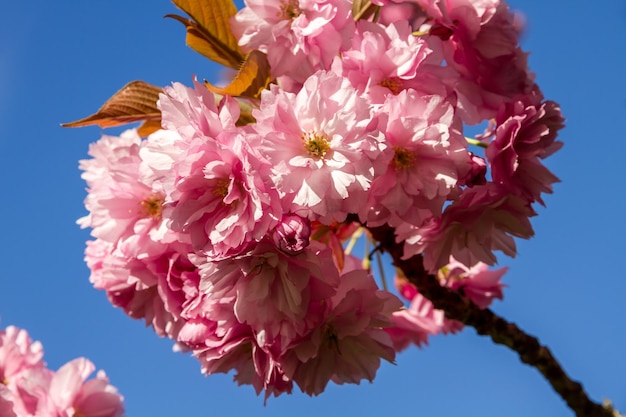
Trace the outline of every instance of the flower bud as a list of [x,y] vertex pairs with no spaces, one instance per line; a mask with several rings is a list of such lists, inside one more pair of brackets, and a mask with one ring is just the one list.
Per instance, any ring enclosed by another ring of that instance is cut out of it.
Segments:
[[486,179],[485,177],[487,170],[486,163],[484,159],[476,155],[469,151],[470,156],[470,160],[471,168],[464,181],[465,185],[471,187],[477,185],[482,185],[486,183]]
[[299,253],[309,245],[309,239],[311,232],[311,228],[310,221],[307,219],[294,214],[284,214],[281,221],[276,227],[272,233],[272,237],[276,246],[284,252],[288,254],[294,255]]

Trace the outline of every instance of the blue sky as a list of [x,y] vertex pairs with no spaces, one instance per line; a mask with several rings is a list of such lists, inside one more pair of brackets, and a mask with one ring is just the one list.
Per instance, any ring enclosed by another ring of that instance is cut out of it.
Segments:
[[[169,1],[107,1],[33,0],[0,3],[0,172],[3,200],[0,209],[3,228],[0,238],[0,326],[12,324],[25,328],[44,344],[46,361],[53,370],[77,356],[86,356],[107,373],[126,398],[127,416],[332,416],[351,415],[374,416],[409,414],[432,417],[465,415],[486,417],[571,416],[571,412],[536,371],[520,363],[515,354],[468,329],[458,335],[432,338],[429,348],[408,350],[397,357],[397,366],[383,364],[374,383],[357,386],[332,386],[319,397],[311,399],[299,393],[270,400],[266,406],[250,387],[236,387],[229,375],[201,376],[198,363],[191,357],[171,352],[171,341],[159,339],[152,331],[110,306],[104,294],[91,288],[82,255],[89,232],[79,229],[74,221],[85,214],[82,203],[85,187],[78,170],[78,160],[85,158],[89,143],[100,138],[100,128],[64,129],[58,125],[90,114],[125,83],[138,78],[159,86],[179,81],[190,84],[192,75],[214,80],[219,69],[185,46],[183,26],[162,16],[177,11]],[[626,203],[624,177],[626,102],[626,4],[621,0],[598,1],[592,6],[582,0],[514,1],[509,2],[525,13],[529,26],[522,45],[531,52],[530,63],[547,98],[560,102],[568,123],[560,138],[566,146],[547,163],[562,180],[533,221],[537,237],[519,244],[519,257],[501,262],[512,267],[506,277],[505,299],[492,308],[548,345],[573,378],[581,381],[594,399],[609,398],[626,413],[626,314],[622,305],[626,288],[626,273],[623,265]]]

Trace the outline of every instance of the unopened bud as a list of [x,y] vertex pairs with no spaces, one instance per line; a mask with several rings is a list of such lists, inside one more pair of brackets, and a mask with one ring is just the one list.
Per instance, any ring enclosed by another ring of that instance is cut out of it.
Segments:
[[299,253],[305,249],[309,244],[309,239],[311,232],[311,228],[310,221],[307,219],[294,214],[284,214],[280,223],[277,225],[272,234],[274,242],[278,248],[288,254],[294,255]]
[[487,168],[485,160],[481,157],[477,156],[470,152],[470,160],[471,166],[470,170],[465,178],[464,184],[470,187],[477,185],[482,185],[486,183],[486,177]]

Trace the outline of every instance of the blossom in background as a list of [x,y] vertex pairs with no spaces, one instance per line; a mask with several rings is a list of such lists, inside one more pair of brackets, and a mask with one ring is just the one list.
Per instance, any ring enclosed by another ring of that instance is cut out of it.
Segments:
[[25,417],[29,416],[54,417],[121,417],[124,413],[123,398],[111,384],[103,371],[99,371],[94,379],[87,379],[95,370],[94,364],[84,358],[77,358],[64,365],[56,372],[47,369],[42,359],[43,351],[40,343],[32,341],[26,331],[12,326],[0,331],[0,404],[0,417]]

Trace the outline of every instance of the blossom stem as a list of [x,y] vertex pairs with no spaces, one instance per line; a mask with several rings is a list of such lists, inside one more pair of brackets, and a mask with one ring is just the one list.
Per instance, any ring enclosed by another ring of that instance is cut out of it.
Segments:
[[364,229],[360,226],[352,235],[344,251],[345,254],[348,255],[351,253],[358,240],[362,235]]
[[489,147],[488,146],[488,144],[472,138],[465,137],[466,141],[471,145],[477,146],[485,148]]
[[379,273],[383,289],[383,290],[388,291],[388,288],[384,271],[382,260],[380,253],[380,251],[376,251],[375,253],[376,259],[378,266]]
[[386,226],[368,228],[373,238],[379,242],[379,247],[391,255],[394,265],[402,270],[411,283],[417,287],[420,293],[430,300],[437,309],[443,310],[447,318],[459,321],[464,324],[475,328],[478,334],[489,336],[495,343],[504,345],[515,351],[523,362],[537,369],[545,378],[578,417],[612,417],[616,415],[610,405],[603,406],[592,401],[583,389],[582,385],[569,377],[547,347],[540,344],[538,339],[526,333],[516,325],[500,317],[489,309],[481,309],[468,298],[458,292],[440,285],[436,277],[426,272],[423,266],[422,256],[414,256],[409,259],[402,259],[403,251],[402,244],[396,243],[393,229]]
[[374,13],[373,22],[378,22],[379,17],[380,15],[381,7],[379,6],[377,6]]

